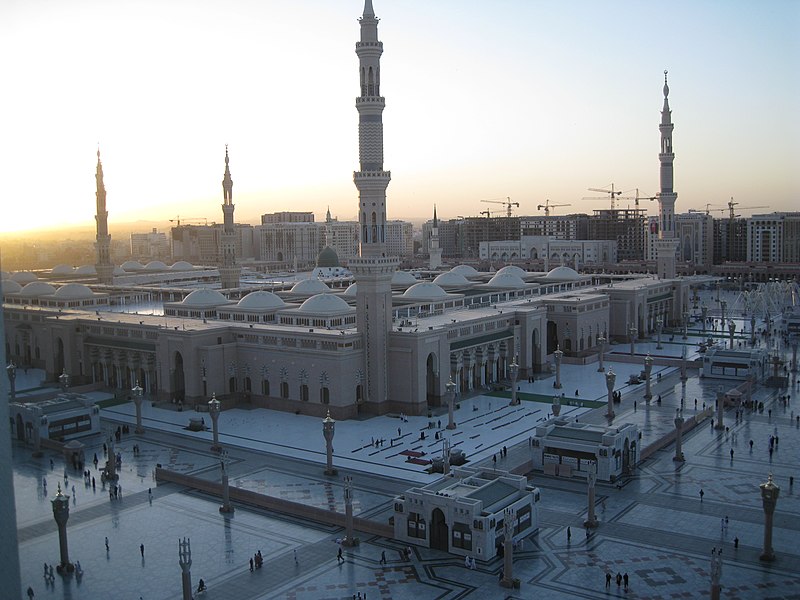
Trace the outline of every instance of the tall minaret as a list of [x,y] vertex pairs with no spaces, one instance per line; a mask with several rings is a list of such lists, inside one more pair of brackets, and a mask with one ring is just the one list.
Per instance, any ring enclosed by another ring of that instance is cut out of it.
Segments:
[[429,269],[434,270],[440,267],[442,264],[441,258],[442,254],[442,250],[439,245],[438,219],[437,218],[436,206],[434,206],[433,217],[433,221],[429,243]]
[[220,259],[218,269],[220,275],[221,285],[223,289],[239,288],[241,267],[236,265],[236,233],[234,225],[234,212],[235,206],[232,201],[232,188],[233,184],[229,168],[229,161],[228,148],[226,144],[225,155],[225,168],[224,177],[222,182],[224,198],[222,207],[223,215],[223,230],[220,237]]
[[113,281],[113,273],[114,267],[110,258],[110,247],[111,237],[108,232],[108,213],[106,207],[106,191],[104,185],[103,172],[99,148],[97,154],[96,179],[96,248],[97,256],[95,268],[99,281],[104,284],[111,284]]
[[392,324],[391,278],[399,263],[397,257],[386,257],[386,189],[392,175],[383,169],[383,134],[382,117],[385,101],[380,94],[380,59],[383,49],[377,35],[378,20],[375,16],[371,0],[365,0],[363,15],[360,20],[361,39],[356,44],[356,53],[359,59],[360,73],[360,96],[355,99],[359,117],[359,142],[360,170],[353,174],[355,184],[359,192],[359,216],[360,234],[359,255],[350,260],[348,265],[357,283],[357,326],[364,339],[366,386],[364,398],[370,409],[378,413],[387,412],[388,388],[387,359],[388,355],[388,337]]
[[665,78],[663,90],[664,100],[659,128],[661,136],[661,146],[659,155],[660,167],[660,192],[658,197],[659,205],[659,238],[654,243],[657,261],[657,271],[659,278],[674,278],[676,274],[676,258],[679,241],[676,237],[675,217],[674,208],[677,195],[673,189],[673,170],[674,154],[672,144],[672,133],[674,126],[671,120],[671,112],[668,99],[669,91],[667,80],[667,73],[665,69],[664,74]]

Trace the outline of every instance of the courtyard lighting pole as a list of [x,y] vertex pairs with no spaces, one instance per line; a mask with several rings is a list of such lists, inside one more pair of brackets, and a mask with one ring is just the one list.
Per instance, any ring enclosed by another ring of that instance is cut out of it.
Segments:
[[706,330],[706,323],[708,312],[708,308],[704,302],[701,307],[701,315],[702,321],[701,325],[702,327],[702,331],[705,332]]
[[730,349],[732,350],[734,347],[734,335],[736,330],[736,326],[735,321],[731,320],[728,322],[728,326],[730,337]]
[[767,561],[772,561],[776,558],[772,545],[773,516],[779,495],[780,487],[774,484],[771,472],[768,477],[768,482],[760,484],[763,509],[765,514],[764,545],[760,560]]
[[687,353],[685,344],[682,348],[681,360],[680,371],[680,380],[685,383],[688,379],[687,370]]
[[220,413],[221,402],[216,398],[215,393],[212,393],[212,398],[208,403],[209,413],[212,420],[212,428],[213,442],[211,448],[212,451],[219,452],[222,450],[218,437],[218,420]]
[[136,426],[134,430],[136,434],[144,434],[144,429],[142,425],[142,415],[143,389],[136,380],[136,384],[132,391],[132,399],[135,405],[136,411]]
[[637,327],[633,325],[629,328],[630,344],[630,355],[633,356],[635,355],[635,348],[636,336],[638,332]]
[[445,439],[443,442],[443,449],[442,447],[443,455],[443,475],[449,474],[450,468],[450,448],[451,448],[449,439]]
[[182,600],[193,600],[191,578],[191,568],[192,562],[191,555],[190,538],[183,538],[183,540],[179,540],[179,562],[182,572]]
[[606,341],[607,341],[605,337],[601,336],[597,340],[599,347],[599,366],[597,370],[598,372],[602,372],[605,370],[604,365],[604,353],[605,345]]
[[344,546],[351,547],[358,544],[358,540],[354,537],[353,528],[353,518],[352,495],[353,490],[352,483],[352,477],[348,475],[343,478],[344,484],[345,514],[345,537],[342,543]]
[[613,396],[616,374],[610,369],[605,375],[608,395],[607,400],[608,405],[607,412],[607,417],[612,420],[615,415],[613,408]]
[[510,370],[512,382],[512,386],[511,403],[512,406],[517,405],[520,403],[519,399],[517,395],[517,381],[519,366],[517,363],[515,356],[510,366]]
[[654,360],[648,353],[644,360],[644,364],[645,380],[646,387],[644,396],[645,400],[649,403],[652,398],[651,383],[651,376],[652,368]]
[[10,384],[9,401],[13,403],[15,400],[16,393],[15,386],[16,371],[17,367],[13,361],[11,361],[6,368]]
[[456,425],[454,421],[454,413],[453,415],[454,408],[455,384],[453,381],[451,376],[446,386],[446,393],[448,405],[448,422],[446,429],[452,430],[456,428]]
[[663,329],[663,317],[658,317],[656,321],[656,325],[655,325],[657,336],[657,345],[656,349],[663,349],[661,342],[661,336]]
[[68,389],[69,385],[69,376],[66,372],[66,368],[62,369],[62,374],[58,377],[59,385],[62,391],[62,392],[66,393]]
[[684,418],[682,416],[682,412],[680,409],[676,409],[676,414],[674,420],[676,431],[676,437],[675,456],[673,457],[673,461],[680,462],[684,462],[685,460],[682,450],[682,430],[684,422]]
[[331,417],[329,409],[326,417],[323,421],[323,434],[326,444],[326,464],[325,475],[333,476],[337,474],[337,470],[333,466],[333,444],[332,446],[335,430],[335,422]]
[[595,513],[595,495],[596,473],[597,468],[595,463],[594,465],[590,465],[587,477],[588,493],[588,515],[587,519],[584,523],[584,526],[588,528],[593,528],[598,526],[598,522]]
[[514,588],[513,567],[513,535],[516,522],[517,514],[515,509],[509,507],[504,510],[504,564],[503,577],[500,582],[501,586],[505,588]]
[[59,573],[67,572],[70,573],[74,570],[74,566],[70,563],[68,553],[68,544],[66,526],[69,515],[69,496],[63,495],[59,482],[56,497],[51,501],[54,518],[58,527],[58,531],[60,555],[60,563],[58,569]]
[[564,353],[560,349],[560,344],[554,353],[554,358],[556,369],[556,374],[555,389],[561,389],[562,387],[560,375],[561,373],[561,363]]

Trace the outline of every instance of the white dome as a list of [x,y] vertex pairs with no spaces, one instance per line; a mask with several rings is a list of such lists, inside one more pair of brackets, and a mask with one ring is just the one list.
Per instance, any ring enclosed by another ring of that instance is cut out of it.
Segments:
[[55,293],[55,297],[62,299],[86,299],[93,298],[94,295],[90,288],[85,285],[77,283],[70,283],[59,288]]
[[38,276],[31,272],[27,272],[23,271],[15,273],[11,276],[11,279],[24,286],[26,284],[38,280]]
[[343,292],[343,296],[351,297],[355,297],[357,293],[357,283],[353,283]]
[[144,269],[144,266],[140,263],[136,261],[127,261],[122,264],[121,267],[124,271],[129,272],[139,271]]
[[237,307],[255,310],[267,310],[275,308],[280,308],[285,306],[284,301],[272,292],[262,290],[254,292],[248,294],[239,300]]
[[476,269],[469,265],[459,265],[452,268],[450,272],[463,275],[465,278],[474,277],[480,274]]
[[161,271],[168,270],[167,266],[164,262],[157,260],[148,262],[144,269],[148,271]]
[[8,294],[19,293],[23,287],[20,284],[13,280],[9,279],[2,279],[2,291],[4,294]]
[[322,315],[326,315],[337,314],[345,312],[350,312],[353,310],[343,299],[336,295],[328,293],[323,293],[311,297],[304,301],[297,310],[306,313],[310,313]]
[[573,281],[581,278],[581,275],[571,268],[564,266],[560,266],[551,270],[543,277],[546,279],[550,279],[566,281]]
[[170,270],[175,271],[190,271],[194,268],[192,264],[188,262],[184,261],[178,261],[169,267]]
[[463,287],[471,285],[464,275],[450,271],[448,271],[437,276],[432,282],[442,287]]
[[91,265],[82,265],[75,269],[75,275],[96,275],[96,270],[95,266]]
[[322,281],[318,279],[306,279],[300,281],[293,286],[290,293],[312,296],[311,295],[326,293],[331,291],[329,287]]
[[510,289],[516,289],[523,288],[527,285],[519,276],[511,272],[499,272],[492,277],[492,278],[486,285],[493,288]]
[[229,303],[226,297],[218,291],[206,288],[205,288],[195,290],[185,297],[181,303],[181,304],[194,306],[216,306]]
[[447,293],[437,284],[430,282],[421,282],[412,286],[404,292],[402,296],[409,299],[430,300],[435,300],[447,298]]
[[394,285],[415,285],[418,281],[411,273],[404,271],[396,271],[392,277],[391,284]]
[[24,286],[19,293],[20,296],[29,297],[49,296],[54,294],[56,290],[52,285],[42,281],[33,281]]
[[65,264],[59,264],[52,269],[51,272],[52,275],[60,276],[69,275],[73,274],[74,269],[71,265]]
[[521,278],[525,278],[528,274],[525,270],[515,265],[508,265],[503,267],[497,271],[497,274],[507,273],[511,273],[516,275]]

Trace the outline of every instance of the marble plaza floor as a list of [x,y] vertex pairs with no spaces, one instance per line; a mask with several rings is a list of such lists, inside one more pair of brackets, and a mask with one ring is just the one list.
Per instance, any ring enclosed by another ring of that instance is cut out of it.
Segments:
[[[644,462],[621,486],[597,485],[596,511],[601,525],[587,537],[581,525],[587,514],[585,483],[532,474],[531,481],[542,490],[540,529],[515,552],[514,575],[522,580],[521,590],[509,591],[499,586],[500,558],[466,569],[461,558],[415,547],[410,560],[402,559],[397,541],[361,534],[361,546],[344,550],[345,562],[340,565],[335,557],[343,530],[239,505],[231,518],[218,513],[219,500],[172,484],[157,484],[152,477],[156,464],[207,479],[219,477],[218,457],[209,451],[210,432],[191,433],[183,429],[192,413],[145,408],[145,435],[124,435],[116,449],[122,454],[121,497],[111,500],[93,463],[87,464],[96,487],[70,468],[54,452],[35,459],[27,447],[13,446],[14,476],[23,587],[31,586],[40,598],[162,600],[181,598],[177,540],[191,538],[193,585],[202,577],[210,589],[199,600],[350,599],[355,593],[371,599],[616,598],[664,599],[709,597],[711,548],[723,547],[723,598],[800,598],[800,490],[788,481],[800,473],[800,429],[792,418],[800,413],[795,385],[786,390],[758,389],[755,397],[765,403],[764,413],[747,413],[738,422],[731,409],[725,415],[728,432],[712,429],[707,419],[684,438],[685,463],[674,463],[671,445]],[[434,479],[419,465],[406,463],[404,449],[436,454],[447,413],[401,420],[393,416],[337,423],[334,444],[339,477],[323,477],[324,449],[320,419],[262,410],[230,410],[220,416],[221,441],[228,451],[231,485],[317,506],[343,510],[342,475],[353,475],[355,514],[382,522],[391,515],[393,497],[408,487]],[[506,444],[509,457],[497,461],[500,469],[524,462],[530,429],[548,414],[550,405],[526,401],[512,408],[505,399],[483,395],[460,400],[452,442],[465,450],[473,464],[492,465],[492,456]],[[621,343],[608,354],[607,363],[618,373],[617,386],[624,394],[614,423],[637,422],[644,430],[644,445],[671,430],[675,409],[683,403],[685,414],[712,402],[719,380],[700,380],[693,371],[684,391],[675,369],[663,369],[652,390],[663,401],[644,402],[644,386],[624,384],[642,366],[614,361],[614,351],[625,353],[630,347]],[[58,562],[58,539],[50,504],[59,483],[70,497],[71,512],[68,527],[70,559],[80,561],[84,576],[44,581],[42,564]],[[565,399],[605,401],[605,382],[596,365],[563,365]],[[764,519],[758,487],[771,471],[780,488],[773,539],[777,560],[771,564],[759,561]],[[101,411],[107,427],[134,423],[132,406],[120,405]],[[521,392],[552,397],[552,377],[519,382]],[[561,413],[604,424],[604,408],[565,407]],[[605,586],[605,572],[629,574],[630,587]],[[87,440],[87,457],[103,459],[102,439]],[[659,352],[680,357],[682,340],[678,335]],[[258,549],[264,554],[264,567],[251,573],[247,561]],[[18,377],[18,388],[38,385],[35,371]],[[636,355],[654,352],[655,342],[636,343]],[[686,346],[694,352],[701,332],[693,326]],[[777,434],[779,441],[770,457],[768,436]],[[387,439],[382,448],[370,444],[375,437]],[[788,393],[792,399],[785,407],[779,396]],[[384,551],[388,564],[378,564]]]

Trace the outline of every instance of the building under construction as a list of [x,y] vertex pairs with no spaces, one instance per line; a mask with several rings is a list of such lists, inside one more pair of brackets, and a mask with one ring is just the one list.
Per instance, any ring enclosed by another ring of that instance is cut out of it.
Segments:
[[626,209],[596,209],[589,219],[588,226],[589,240],[615,240],[617,244],[617,260],[622,261],[642,261],[645,257],[645,228],[646,210],[625,208]]

